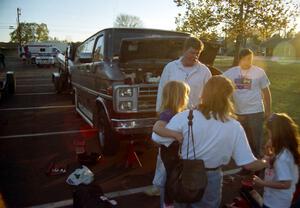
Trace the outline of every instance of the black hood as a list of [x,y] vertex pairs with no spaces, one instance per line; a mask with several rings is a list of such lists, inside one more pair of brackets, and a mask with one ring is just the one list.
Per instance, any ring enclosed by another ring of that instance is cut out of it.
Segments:
[[[152,36],[154,37],[134,38],[122,39],[120,50],[119,61],[122,64],[126,64],[134,62],[165,62],[167,63],[171,61],[179,58],[182,54],[184,42],[187,37],[171,36]],[[204,51],[200,54],[199,60],[203,63],[207,65],[212,65],[215,59],[219,49],[220,45],[218,44],[208,42],[204,42]]]
[[120,63],[141,62],[162,61],[166,61],[168,62],[176,59],[181,56],[182,52],[183,45],[186,37],[179,37],[169,36],[157,37],[153,36],[155,37],[137,38],[123,39],[121,44],[120,53],[119,59]]

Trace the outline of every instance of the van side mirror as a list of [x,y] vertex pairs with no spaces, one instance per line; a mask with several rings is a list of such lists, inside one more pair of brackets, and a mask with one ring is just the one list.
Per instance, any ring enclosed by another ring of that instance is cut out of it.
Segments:
[[88,63],[92,62],[92,58],[79,58],[79,62],[82,63]]

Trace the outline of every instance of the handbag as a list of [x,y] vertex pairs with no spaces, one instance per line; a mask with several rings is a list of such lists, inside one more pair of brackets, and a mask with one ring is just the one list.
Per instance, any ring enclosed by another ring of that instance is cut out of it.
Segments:
[[[189,125],[187,146],[186,159],[180,158],[178,162],[167,177],[166,188],[169,196],[175,201],[179,203],[192,203],[200,201],[202,198],[205,190],[207,186],[207,174],[205,168],[204,161],[202,160],[196,159],[195,149],[194,145],[193,124],[193,110],[190,110],[188,117],[188,127]],[[194,159],[189,159],[189,151],[190,139],[191,137],[193,147]],[[181,146],[178,150],[181,151]]]

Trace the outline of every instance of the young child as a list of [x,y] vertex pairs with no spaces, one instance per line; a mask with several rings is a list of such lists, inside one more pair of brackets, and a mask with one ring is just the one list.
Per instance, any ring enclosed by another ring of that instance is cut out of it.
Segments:
[[163,141],[154,141],[161,146],[158,153],[156,167],[155,176],[153,182],[154,185],[160,189],[160,208],[167,207],[171,207],[164,203],[165,201],[165,192],[166,176],[167,174],[165,160],[163,164],[161,151],[163,147],[164,153],[171,151],[175,148],[176,150],[176,144],[173,145],[174,141],[181,142],[183,138],[182,134],[165,128],[167,124],[171,119],[174,115],[186,109],[188,102],[188,98],[190,90],[189,86],[183,82],[179,81],[170,81],[164,85],[162,96],[162,103],[160,108],[160,112],[159,119],[155,124],[153,128],[153,132],[161,136],[166,137],[173,138],[175,139],[166,139]]
[[281,113],[276,113],[271,116],[267,123],[267,127],[270,139],[267,145],[270,147],[273,158],[270,163],[270,167],[265,170],[265,176],[264,181],[255,175],[253,180],[255,185],[264,187],[264,192],[263,199],[265,208],[281,208],[285,207],[287,208],[291,206],[293,194],[295,190],[295,186],[298,181],[298,166],[300,163],[299,142],[299,138],[298,127],[292,119],[288,115]]

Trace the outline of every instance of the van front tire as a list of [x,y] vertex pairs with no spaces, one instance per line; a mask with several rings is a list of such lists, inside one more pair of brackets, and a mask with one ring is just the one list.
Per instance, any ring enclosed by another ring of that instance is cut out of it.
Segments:
[[108,121],[102,109],[102,111],[100,114],[98,137],[101,149],[102,149],[102,153],[107,156],[112,156],[116,155],[119,149],[120,143],[119,138],[118,138],[116,133],[112,130]]

